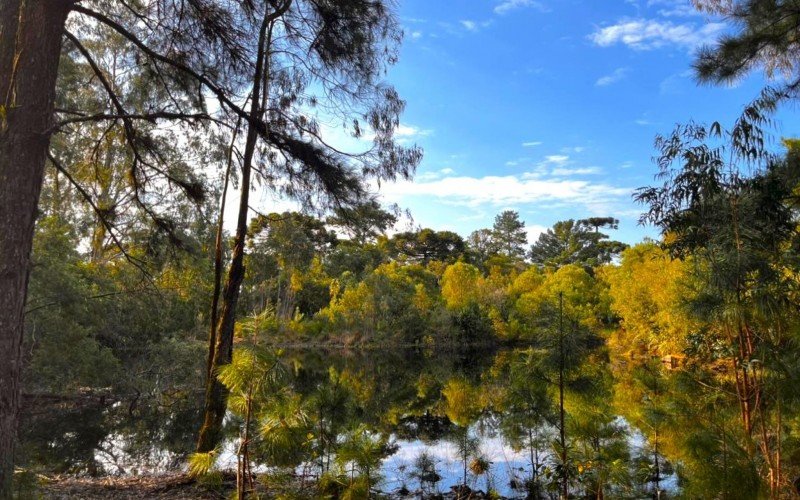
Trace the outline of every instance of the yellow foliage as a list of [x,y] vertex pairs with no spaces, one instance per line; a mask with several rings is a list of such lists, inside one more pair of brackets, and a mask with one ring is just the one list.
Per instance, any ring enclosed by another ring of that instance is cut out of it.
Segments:
[[478,300],[479,284],[482,278],[479,270],[474,266],[460,262],[455,263],[455,264],[448,266],[443,275],[441,290],[442,296],[448,308],[453,309],[461,309]]
[[667,253],[653,243],[642,243],[626,250],[618,267],[605,269],[602,277],[609,285],[609,293],[612,299],[611,308],[620,317],[623,330],[620,341],[628,350],[640,347],[663,354],[679,352],[683,349],[686,335],[699,328],[697,322],[688,316],[681,305],[693,294],[688,286],[690,278],[687,262],[671,259]]

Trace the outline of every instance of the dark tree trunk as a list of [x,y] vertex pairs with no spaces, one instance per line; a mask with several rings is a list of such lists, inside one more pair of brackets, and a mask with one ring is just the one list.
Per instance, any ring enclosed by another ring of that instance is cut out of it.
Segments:
[[62,35],[66,18],[72,2],[65,0],[41,0],[37,1],[3,0],[0,4],[0,499],[10,498],[17,422],[20,399],[21,346],[23,334],[24,315],[34,227],[51,129]]
[[265,15],[259,37],[255,71],[253,80],[251,110],[250,108],[242,167],[241,195],[237,220],[237,227],[232,254],[232,259],[224,287],[216,341],[210,375],[207,380],[204,413],[204,421],[199,434],[197,451],[203,453],[212,451],[220,442],[223,421],[226,409],[227,390],[214,375],[220,367],[231,363],[232,359],[236,312],[241,286],[245,274],[244,256],[249,208],[249,197],[252,166],[258,134],[255,124],[259,122],[263,115],[264,104],[262,100],[261,91],[264,79],[269,79],[268,70],[263,69],[267,63],[266,50],[269,44],[267,38],[270,27],[275,18],[284,12],[277,12],[271,15]]

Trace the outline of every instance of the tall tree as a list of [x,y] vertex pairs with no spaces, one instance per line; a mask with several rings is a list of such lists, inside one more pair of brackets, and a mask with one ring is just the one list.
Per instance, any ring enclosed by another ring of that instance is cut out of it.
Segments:
[[376,200],[372,199],[353,207],[340,207],[336,209],[334,215],[328,218],[328,223],[339,228],[348,235],[351,241],[360,245],[364,245],[369,242],[374,242],[377,237],[385,234],[388,229],[394,226],[398,219],[396,211],[392,212],[385,210]]
[[746,448],[752,455],[755,446],[759,450],[772,498],[783,496],[780,402],[773,377],[780,377],[786,366],[781,356],[788,347],[787,320],[798,309],[790,291],[795,285],[786,276],[784,252],[798,241],[797,224],[791,205],[796,202],[797,167],[795,154],[783,160],[761,146],[760,129],[745,116],[739,120],[732,131],[724,131],[718,123],[708,128],[693,124],[678,127],[671,135],[657,138],[661,186],[642,188],[637,192],[637,200],[649,206],[641,221],[655,224],[665,235],[665,246],[676,257],[692,256],[702,264],[696,268],[703,288],[694,303],[696,312],[716,325],[720,339],[728,345]]
[[616,229],[618,225],[618,220],[610,218],[596,218],[560,221],[539,236],[538,240],[532,245],[530,254],[532,262],[541,266],[557,268],[569,264],[578,264],[589,268],[610,262],[612,258],[624,250],[628,246],[620,242],[608,240],[608,236],[600,232],[600,228]]
[[[309,0],[270,0],[245,4],[239,16],[254,41],[255,64],[249,77],[249,108],[241,167],[241,193],[231,261],[223,291],[215,342],[210,342],[210,365],[214,372],[231,363],[237,306],[244,274],[244,260],[251,179],[254,174],[266,185],[299,202],[305,208],[320,211],[358,205],[368,199],[365,177],[383,180],[410,176],[422,156],[419,149],[400,147],[393,138],[404,104],[394,89],[380,81],[387,67],[396,61],[396,45],[400,41],[401,31],[390,5],[382,1],[352,0],[341,2],[320,2]],[[218,444],[225,411],[226,388],[213,376],[207,381],[204,420],[198,441],[198,452],[209,452]],[[346,128],[356,138],[370,131],[374,138],[370,149],[350,153],[326,142],[322,124],[332,119],[351,125]]]
[[525,231],[525,224],[519,219],[519,215],[517,211],[506,210],[496,216],[492,230],[492,237],[498,252],[506,256],[514,258],[523,258],[525,255],[525,247],[527,244],[527,235]]
[[0,498],[10,498],[17,419],[20,401],[21,344],[23,335],[24,309],[27,293],[34,225],[50,135],[52,131],[55,91],[63,28],[72,2],[58,0],[35,2],[8,0],[0,4],[0,235],[0,355]]
[[497,253],[497,246],[493,236],[492,230],[485,228],[471,232],[467,240],[468,249],[476,264],[481,264],[486,261],[489,257]]
[[[169,205],[166,188],[177,187],[192,200],[202,198],[202,188],[184,168],[175,169],[151,125],[198,120],[215,122],[230,130],[236,120],[248,125],[250,157],[241,167],[260,170],[264,183],[310,206],[353,202],[363,190],[361,175],[383,178],[410,174],[421,154],[416,148],[397,148],[392,138],[403,104],[393,89],[377,81],[385,62],[394,61],[393,43],[400,37],[389,8],[382,2],[216,2],[208,0],[157,0],[149,2],[102,2],[80,3],[69,0],[10,1],[0,5],[0,234],[0,298],[0,427],[0,497],[8,495],[13,467],[13,441],[19,403],[20,344],[33,229],[46,158],[97,215],[110,239],[132,263],[137,263],[116,235],[117,228],[91,190],[82,185],[69,159],[49,150],[51,135],[85,123],[101,123],[124,138],[133,205],[176,243],[173,223],[161,213]],[[72,57],[82,59],[108,99],[96,107],[54,106],[62,40]],[[370,127],[374,132],[373,148],[350,156],[327,146],[321,138],[321,126],[305,112],[319,103],[332,103],[319,112],[330,119],[339,109],[354,110],[363,122],[348,120],[356,136]],[[95,42],[111,35],[118,37],[127,67],[139,67],[144,85],[114,85],[108,65],[121,61],[103,59]],[[271,53],[256,42],[267,17],[280,10],[285,14],[272,42],[283,45]],[[264,85],[259,99],[242,97],[243,82],[252,82],[256,73]],[[243,242],[247,216],[240,213],[237,237]],[[125,97],[137,92],[155,97],[134,103]],[[230,332],[234,306],[220,316]],[[208,116],[207,97],[217,101],[215,117]],[[307,92],[323,79],[322,97]],[[267,54],[257,72],[257,53]],[[238,287],[229,286],[229,300]],[[261,78],[268,67],[271,78]],[[276,66],[275,57],[282,57],[283,63]],[[337,193],[327,199],[319,193]],[[68,15],[73,21],[65,32]]]

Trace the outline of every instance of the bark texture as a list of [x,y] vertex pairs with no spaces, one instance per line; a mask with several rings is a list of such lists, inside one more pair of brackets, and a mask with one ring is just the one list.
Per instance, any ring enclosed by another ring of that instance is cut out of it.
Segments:
[[245,144],[245,149],[242,161],[241,194],[231,263],[224,286],[215,347],[211,365],[211,376],[207,378],[203,425],[200,430],[197,447],[198,452],[205,453],[214,450],[221,440],[223,420],[226,412],[228,391],[222,383],[213,375],[223,366],[231,363],[232,357],[237,305],[245,273],[244,258],[249,208],[249,198],[252,167],[258,136],[258,131],[254,124],[259,123],[264,114],[265,104],[262,100],[261,88],[269,77],[264,65],[268,65],[266,50],[268,45],[267,38],[271,24],[288,9],[289,2],[283,9],[272,14],[265,15],[259,36],[255,70],[252,83],[252,97]]
[[15,442],[20,401],[21,347],[34,226],[52,125],[56,83],[62,36],[67,15],[72,4],[72,0],[1,0],[0,5],[0,499],[11,498]]

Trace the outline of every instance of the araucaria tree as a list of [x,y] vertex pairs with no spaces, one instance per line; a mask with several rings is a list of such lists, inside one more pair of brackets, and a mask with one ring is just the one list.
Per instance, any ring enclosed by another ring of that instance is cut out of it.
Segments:
[[[197,174],[207,158],[175,159],[175,149],[193,149],[189,131],[212,133],[212,127],[229,135],[232,157],[240,160],[242,197],[233,255],[214,338],[214,367],[230,363],[233,325],[241,278],[249,192],[255,175],[267,186],[319,210],[358,203],[366,193],[363,179],[409,176],[421,157],[417,148],[398,148],[392,138],[404,105],[393,88],[379,82],[386,66],[393,62],[400,33],[389,4],[380,0],[318,1],[269,0],[236,2],[201,0],[165,0],[122,2],[47,0],[32,2],[9,0],[0,5],[0,277],[0,498],[10,497],[14,440],[19,404],[20,353],[33,231],[45,169],[55,169],[99,221],[99,235],[118,247],[122,256],[135,263],[114,220],[115,203],[85,184],[75,160],[81,155],[61,154],[55,136],[93,148],[112,138],[120,138],[112,163],[125,165],[125,201],[175,243],[181,242],[169,213],[174,199],[201,200],[205,194]],[[353,135],[373,138],[365,150],[348,154],[326,144],[322,123],[346,123]],[[98,92],[99,99],[71,99],[69,93],[59,93],[61,72],[74,69]],[[224,412],[224,388],[214,380],[213,410]],[[124,67],[136,77],[120,82],[112,76]],[[216,417],[211,424],[203,442],[214,443]],[[114,55],[104,52],[104,40],[113,40]],[[229,132],[242,127],[243,134]]]

